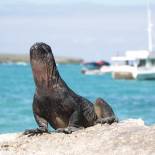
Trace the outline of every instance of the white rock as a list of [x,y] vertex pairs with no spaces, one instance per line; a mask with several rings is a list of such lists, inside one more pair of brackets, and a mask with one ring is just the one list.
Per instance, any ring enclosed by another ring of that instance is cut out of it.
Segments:
[[139,119],[137,120],[132,119],[124,121],[119,123],[115,123],[111,125],[98,125],[72,133],[71,135],[62,134],[59,133],[45,134],[38,136],[29,137],[21,135],[21,133],[15,134],[6,134],[0,135],[0,155],[151,155],[155,154],[155,126],[145,126],[143,120]]

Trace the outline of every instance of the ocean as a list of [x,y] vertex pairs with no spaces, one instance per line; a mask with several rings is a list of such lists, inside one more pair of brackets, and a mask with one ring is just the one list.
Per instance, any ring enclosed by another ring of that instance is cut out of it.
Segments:
[[[155,124],[155,81],[143,81],[129,80],[131,81],[123,80],[113,80],[111,75],[104,75],[96,76],[98,75],[88,76],[80,74],[81,65],[75,65],[67,64],[65,65],[59,64],[58,67],[61,76],[72,89],[78,94],[87,98],[91,101],[94,102],[97,97],[101,97],[107,101],[111,105],[120,121],[121,120],[132,118],[138,119],[139,118],[143,119],[147,125]],[[13,64],[0,64],[0,133],[18,132],[22,132],[26,129],[36,128],[37,126],[33,116],[32,109],[32,101],[35,88],[30,65],[21,63],[17,64]]]

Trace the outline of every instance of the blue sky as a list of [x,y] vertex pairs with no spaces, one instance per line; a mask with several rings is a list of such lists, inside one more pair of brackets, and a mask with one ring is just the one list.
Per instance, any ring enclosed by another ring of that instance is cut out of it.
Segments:
[[[11,4],[15,3],[13,4],[24,3],[22,2],[26,3],[37,4],[39,5],[40,4],[59,4],[74,3],[94,3],[98,4],[113,5],[144,5],[146,4],[146,0],[1,0],[0,3],[1,4]],[[154,0],[150,0],[151,3],[155,3]]]
[[[71,0],[46,0],[42,1],[34,0],[0,0],[0,22],[1,20],[0,32],[1,36],[0,41],[0,53],[29,53],[29,49],[32,44],[37,41],[42,41],[50,44],[55,55],[62,56],[81,57],[87,60],[105,59],[110,60],[111,55],[122,54],[126,50],[147,49],[147,21],[145,0],[116,0],[118,1],[110,0]],[[151,9],[155,10],[155,1],[151,0]],[[155,11],[152,12],[153,23],[155,23]]]

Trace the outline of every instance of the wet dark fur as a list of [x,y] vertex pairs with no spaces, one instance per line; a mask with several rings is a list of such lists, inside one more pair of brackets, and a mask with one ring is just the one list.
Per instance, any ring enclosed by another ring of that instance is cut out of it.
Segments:
[[85,128],[93,125],[97,123],[106,123],[110,124],[114,122],[117,122],[117,118],[116,118],[112,109],[105,101],[99,98],[96,101],[95,105],[85,98],[78,95],[71,90],[61,78],[57,69],[55,61],[50,46],[44,43],[36,43],[31,47],[30,52],[30,60],[34,79],[36,87],[36,90],[34,95],[33,106],[33,110],[34,116],[39,128],[25,131],[25,134],[35,134],[39,133],[48,132],[48,123],[55,129],[59,132],[70,133],[77,130],[81,128]]

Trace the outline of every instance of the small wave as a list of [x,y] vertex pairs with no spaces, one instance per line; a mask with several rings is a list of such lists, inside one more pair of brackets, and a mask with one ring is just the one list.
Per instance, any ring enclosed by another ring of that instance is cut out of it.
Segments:
[[27,66],[29,64],[25,62],[18,62],[14,64],[22,66]]
[[5,65],[12,65],[10,66],[14,65],[23,66],[27,66],[29,64],[25,62],[5,62],[0,64]]

